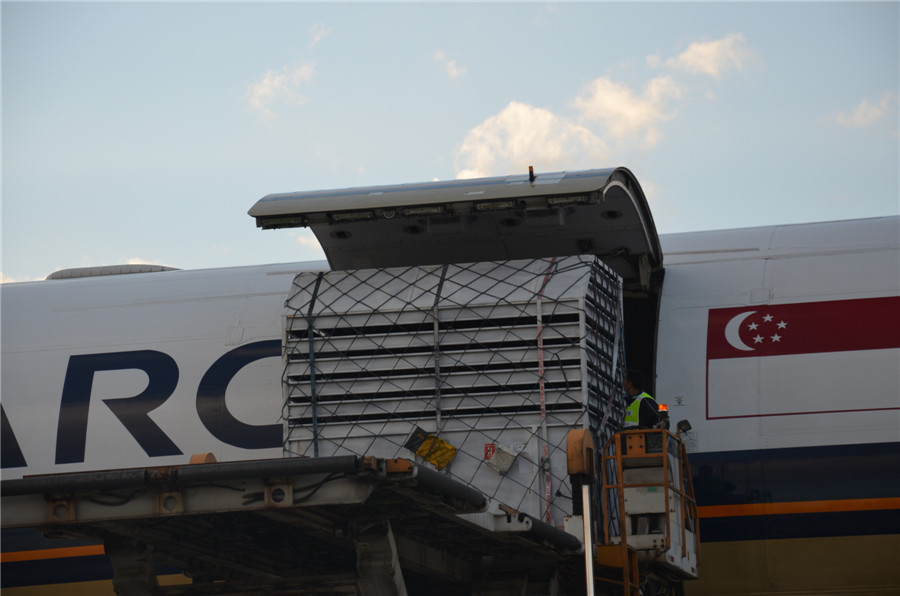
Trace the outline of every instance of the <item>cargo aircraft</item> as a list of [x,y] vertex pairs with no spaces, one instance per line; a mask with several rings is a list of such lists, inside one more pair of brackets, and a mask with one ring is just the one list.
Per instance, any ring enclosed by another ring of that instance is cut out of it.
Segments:
[[[891,217],[659,235],[638,180],[625,168],[268,195],[249,210],[260,228],[311,227],[329,261],[186,271],[144,265],[59,271],[45,281],[2,285],[2,475],[3,483],[2,588],[7,594],[112,593],[111,577],[117,564],[108,531],[130,498],[122,490],[79,505],[78,514],[67,508],[82,492],[75,479],[113,483],[112,471],[182,466],[196,453],[218,462],[273,461],[289,453],[286,394],[289,330],[285,310],[300,279],[323,280],[319,272],[372,271],[477,263],[596,257],[621,279],[620,314],[608,333],[622,342],[612,357],[617,368],[644,371],[646,390],[667,407],[671,421],[689,420],[683,432],[700,519],[700,580],[684,583],[687,594],[895,594],[900,592],[900,239],[900,217]],[[204,556],[155,552],[167,566],[143,573],[158,576],[159,591],[189,575],[206,593],[221,593],[191,566]],[[571,485],[548,475],[546,508],[539,502],[533,516],[558,529],[572,509]],[[285,550],[315,534],[298,514],[291,529],[268,539]],[[74,539],[63,522],[77,522],[92,504],[113,511]],[[34,523],[13,483],[30,480],[41,497]],[[234,567],[253,566],[254,548],[235,543]],[[341,538],[337,516],[317,518],[318,528],[335,541]],[[151,543],[165,522],[153,519],[132,537]],[[321,578],[342,572],[333,559],[309,563]],[[174,514],[192,507],[173,490],[163,506]],[[418,552],[463,552],[466,544],[443,548],[437,538]],[[397,538],[405,575],[416,575],[403,541]],[[359,276],[346,279],[350,298],[368,283]],[[347,593],[323,579],[310,593]],[[530,446],[512,441],[505,447],[523,460]],[[488,460],[502,444],[486,443],[478,458]],[[55,512],[63,518],[54,531],[46,522]],[[227,478],[205,484],[235,488]],[[275,507],[277,490],[263,490]],[[395,459],[397,453],[359,453]],[[361,370],[372,355],[358,355]],[[312,327],[299,341],[313,341]]]

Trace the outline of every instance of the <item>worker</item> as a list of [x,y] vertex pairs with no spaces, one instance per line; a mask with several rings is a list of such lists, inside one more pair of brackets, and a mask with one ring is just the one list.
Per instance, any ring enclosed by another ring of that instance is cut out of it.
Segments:
[[643,375],[638,371],[629,371],[625,377],[624,386],[631,400],[626,409],[623,427],[627,429],[648,429],[657,427],[660,419],[657,403],[653,397],[644,391],[644,382]]

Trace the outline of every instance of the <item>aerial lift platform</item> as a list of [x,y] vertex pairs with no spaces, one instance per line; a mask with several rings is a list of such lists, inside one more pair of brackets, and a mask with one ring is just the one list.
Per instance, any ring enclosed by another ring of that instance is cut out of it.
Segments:
[[[618,432],[605,444],[601,456],[596,456],[592,439],[587,431],[579,429],[570,432],[567,445],[568,466],[574,487],[580,487],[582,495],[580,507],[576,504],[574,520],[583,524],[582,536],[593,535],[593,541],[585,541],[585,569],[594,569],[585,582],[589,593],[658,596],[681,596],[683,580],[697,579],[700,559],[697,509],[686,452],[680,436],[665,429],[626,430]],[[597,523],[592,522],[594,513],[600,514]]]

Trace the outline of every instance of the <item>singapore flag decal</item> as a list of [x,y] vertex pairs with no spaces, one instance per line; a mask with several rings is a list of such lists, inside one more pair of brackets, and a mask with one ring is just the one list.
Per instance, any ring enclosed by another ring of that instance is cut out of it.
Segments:
[[900,297],[813,302],[714,309],[709,310],[707,341],[707,418],[721,418],[895,409],[900,409],[900,398],[897,394],[900,363]]

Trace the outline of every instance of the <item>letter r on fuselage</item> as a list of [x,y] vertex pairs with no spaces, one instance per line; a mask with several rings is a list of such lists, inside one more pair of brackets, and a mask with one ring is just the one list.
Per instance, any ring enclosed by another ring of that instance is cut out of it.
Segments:
[[181,450],[148,415],[172,395],[178,382],[179,372],[176,362],[168,354],[151,350],[78,355],[70,356],[63,389],[58,424],[55,460],[57,464],[84,462],[90,401],[95,372],[134,369],[144,371],[149,376],[149,383],[142,393],[134,396],[102,400],[149,456],[154,457],[182,454]]

